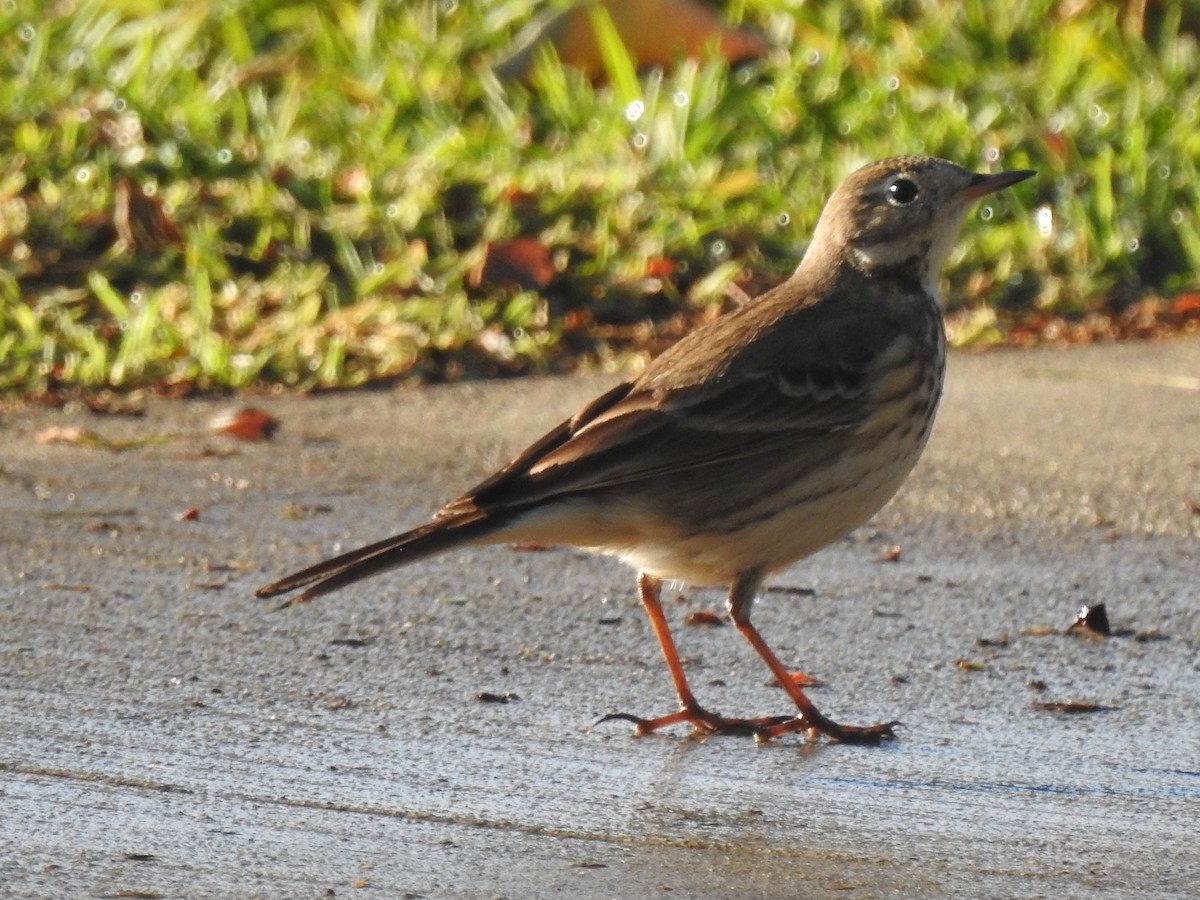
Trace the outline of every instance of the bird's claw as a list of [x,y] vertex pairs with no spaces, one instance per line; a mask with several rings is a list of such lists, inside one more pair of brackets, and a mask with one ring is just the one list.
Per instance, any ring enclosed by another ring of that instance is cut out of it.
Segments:
[[654,718],[646,718],[627,713],[610,713],[597,720],[596,725],[612,721],[626,721],[634,724],[636,735],[643,736],[673,725],[684,723],[690,724],[697,734],[719,734],[752,736],[763,742],[790,733],[810,732],[823,734],[830,739],[842,743],[860,745],[876,745],[895,738],[894,728],[902,723],[894,721],[868,726],[847,726],[838,724],[822,717],[819,723],[811,722],[802,715],[749,718],[729,718],[715,715],[700,707],[682,709],[678,712]]
[[799,723],[798,728],[813,728],[831,739],[840,743],[873,746],[881,744],[884,740],[891,740],[896,737],[894,727],[903,724],[898,721],[892,721],[869,726],[845,726],[826,720],[820,725],[812,725],[804,720],[801,715],[795,720]]
[[698,706],[655,718],[645,718],[626,713],[610,713],[597,721],[597,725],[611,721],[626,721],[635,724],[635,734],[642,736],[676,724],[688,723],[697,734],[725,734],[747,736],[769,739],[785,732],[777,730],[794,720],[792,716],[779,716],[748,719],[717,716]]

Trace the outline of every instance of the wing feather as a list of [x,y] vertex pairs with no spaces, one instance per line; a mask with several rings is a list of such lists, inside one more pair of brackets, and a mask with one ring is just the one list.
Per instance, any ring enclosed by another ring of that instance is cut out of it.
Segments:
[[557,495],[581,494],[638,481],[707,471],[719,478],[720,466],[741,464],[774,454],[796,452],[809,443],[822,458],[865,423],[870,413],[869,391],[881,360],[893,361],[907,338],[878,314],[878,304],[849,302],[839,315],[829,316],[822,304],[806,301],[802,286],[786,283],[683,339],[651,363],[639,378],[615,387],[531,446],[505,468],[444,509],[444,513],[532,505]]

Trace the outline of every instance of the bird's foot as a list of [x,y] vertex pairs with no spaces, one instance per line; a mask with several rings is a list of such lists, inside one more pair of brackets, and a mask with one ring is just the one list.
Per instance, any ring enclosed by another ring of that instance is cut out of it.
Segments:
[[894,721],[868,726],[851,726],[838,724],[818,713],[812,719],[803,715],[748,718],[733,718],[718,716],[697,705],[655,718],[645,718],[626,713],[614,713],[604,716],[596,724],[612,721],[626,721],[635,724],[635,734],[642,736],[678,724],[691,724],[695,733],[703,735],[720,734],[752,736],[761,741],[767,741],[791,733],[807,733],[814,737],[822,734],[831,740],[841,743],[860,745],[876,745],[895,738],[894,728],[901,723]]
[[729,718],[716,715],[695,704],[670,714],[655,718],[645,718],[626,713],[614,713],[604,716],[596,724],[612,721],[627,721],[635,724],[635,734],[641,736],[678,724],[686,723],[691,725],[695,733],[704,735],[713,734],[745,735],[763,739],[768,739],[794,729],[786,728],[795,718],[790,716],[781,716],[750,718]]
[[867,726],[851,726],[838,724],[813,710],[811,716],[800,714],[788,722],[785,730],[797,732],[808,732],[813,735],[822,734],[831,740],[841,743],[861,745],[877,745],[886,740],[895,739],[894,727],[902,723],[894,721]]

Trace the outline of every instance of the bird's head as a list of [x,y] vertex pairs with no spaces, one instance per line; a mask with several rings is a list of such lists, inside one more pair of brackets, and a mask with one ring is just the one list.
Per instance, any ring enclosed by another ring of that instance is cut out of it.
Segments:
[[846,262],[870,277],[896,272],[918,280],[928,293],[935,295],[938,276],[968,210],[980,198],[1022,181],[1036,173],[1026,170],[977,175],[948,160],[923,156],[902,156],[868,164],[848,177],[829,199],[821,215],[805,261],[814,255],[826,264]]

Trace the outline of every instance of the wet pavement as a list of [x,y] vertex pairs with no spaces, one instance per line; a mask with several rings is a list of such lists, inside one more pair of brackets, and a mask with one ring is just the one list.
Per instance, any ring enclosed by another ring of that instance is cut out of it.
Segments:
[[[273,441],[253,444],[211,434],[205,425],[229,401],[152,402],[141,419],[8,406],[0,411],[0,891],[12,896],[311,897],[569,897],[1194,896],[1200,873],[1195,837],[1200,775],[1200,339],[1168,343],[952,356],[946,400],[926,456],[899,497],[865,529],[789,571],[757,607],[756,622],[787,663],[827,682],[810,694],[823,711],[847,723],[900,719],[899,739],[879,748],[668,733],[636,739],[622,722],[591,727],[605,712],[668,713],[675,701],[629,569],[573,550],[477,549],[428,561],[284,612],[252,597],[254,587],[319,558],[416,524],[609,383],[610,378],[552,379],[323,396],[250,398],[283,423]],[[784,714],[789,705],[731,626],[683,626],[687,612],[722,610],[719,591],[668,591],[668,611],[701,701],[722,714]],[[1062,633],[1081,605],[1105,604],[1116,636],[1096,640]],[[40,443],[50,429],[80,426],[102,443]]]

